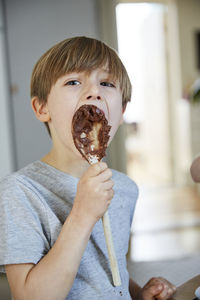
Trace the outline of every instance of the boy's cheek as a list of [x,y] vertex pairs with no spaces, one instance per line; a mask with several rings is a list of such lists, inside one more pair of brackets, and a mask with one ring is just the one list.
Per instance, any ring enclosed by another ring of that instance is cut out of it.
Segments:
[[121,124],[124,122],[122,110],[123,109],[119,108],[118,113],[117,115],[116,111],[118,110],[116,110],[111,114],[113,115],[110,115],[109,125],[111,125],[110,137],[111,136],[113,137]]

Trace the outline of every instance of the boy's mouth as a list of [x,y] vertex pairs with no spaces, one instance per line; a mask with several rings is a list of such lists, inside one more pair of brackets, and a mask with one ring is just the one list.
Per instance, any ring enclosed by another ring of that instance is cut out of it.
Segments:
[[76,111],[77,111],[82,107],[87,107],[85,106],[89,107],[93,107],[93,111],[97,112],[95,113],[98,114],[99,116],[104,115],[102,116],[108,120],[108,114],[106,109],[101,106],[101,107],[98,106],[98,102],[97,105],[92,103],[87,103],[89,104],[84,104],[79,107]]
[[103,110],[97,107],[96,110],[97,113],[102,113],[105,117],[105,114]]

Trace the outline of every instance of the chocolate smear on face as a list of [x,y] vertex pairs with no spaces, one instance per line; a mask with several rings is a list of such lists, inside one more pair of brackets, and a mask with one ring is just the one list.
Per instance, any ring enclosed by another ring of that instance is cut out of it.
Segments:
[[99,161],[105,156],[105,153],[109,139],[109,134],[111,127],[108,123],[107,119],[106,119],[104,114],[97,106],[93,105],[83,105],[76,111],[73,117],[72,124],[72,134],[75,146],[86,160],[90,163],[95,159]]

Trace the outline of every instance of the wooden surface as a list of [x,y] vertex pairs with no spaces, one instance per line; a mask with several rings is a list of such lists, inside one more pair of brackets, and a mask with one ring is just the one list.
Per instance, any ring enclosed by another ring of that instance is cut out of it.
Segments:
[[[194,294],[196,289],[200,286],[200,275],[198,275],[177,288],[176,294],[175,294],[173,298],[170,298],[170,300],[191,300],[195,298],[195,294]],[[186,270],[185,270],[186,272],[188,271]]]

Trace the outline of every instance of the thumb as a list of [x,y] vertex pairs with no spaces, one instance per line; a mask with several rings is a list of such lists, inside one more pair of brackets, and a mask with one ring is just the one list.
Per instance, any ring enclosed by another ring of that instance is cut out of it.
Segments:
[[90,166],[88,170],[86,171],[85,175],[90,177],[94,177],[98,175],[108,168],[107,164],[104,162],[99,162],[95,164]]

